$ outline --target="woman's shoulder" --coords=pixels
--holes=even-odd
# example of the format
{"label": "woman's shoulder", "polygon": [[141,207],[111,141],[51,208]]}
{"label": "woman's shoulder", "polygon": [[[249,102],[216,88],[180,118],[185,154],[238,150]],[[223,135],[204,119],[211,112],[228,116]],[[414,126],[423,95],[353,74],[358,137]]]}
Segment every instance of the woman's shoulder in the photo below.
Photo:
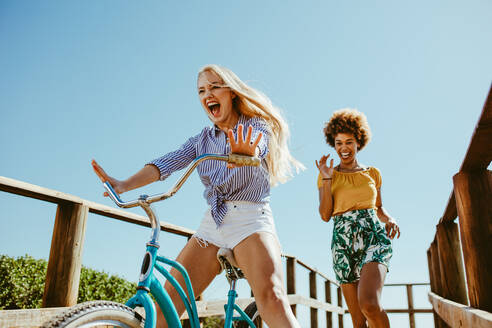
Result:
{"label": "woman's shoulder", "polygon": [[240,123],[246,126],[250,125],[257,128],[261,128],[265,129],[270,130],[268,122],[263,118],[258,116],[254,116],[250,117],[242,115],[240,119]]}

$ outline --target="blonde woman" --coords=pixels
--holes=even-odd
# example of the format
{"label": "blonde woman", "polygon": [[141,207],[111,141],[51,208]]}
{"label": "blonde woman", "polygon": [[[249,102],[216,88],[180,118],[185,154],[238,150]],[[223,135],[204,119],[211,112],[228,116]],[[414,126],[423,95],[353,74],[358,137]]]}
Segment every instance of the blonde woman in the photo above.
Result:
{"label": "blonde woman", "polygon": [[365,115],[354,109],[343,109],[335,112],[325,127],[324,132],[327,143],[334,148],[340,160],[339,164],[334,167],[334,158],[327,164],[330,155],[324,155],[316,163],[319,170],[318,185],[320,203],[319,211],[323,221],[334,220],[332,244],[333,265],[337,281],[341,284],[342,289],[354,326],[358,328],[367,327],[366,320],[370,327],[389,327],[389,320],[381,305],[380,298],[392,253],[391,239],[400,235],[399,227],[395,221],[382,206],[381,193],[381,174],[377,168],[360,164],[357,159],[357,153],[364,148],[371,138],[371,133]]}
{"label": "blonde woman", "polygon": [[[270,186],[287,181],[292,175],[292,169],[302,169],[302,165],[291,156],[287,144],[289,133],[288,127],[278,110],[265,95],[247,85],[228,69],[217,65],[207,65],[199,71],[197,82],[198,96],[203,109],[213,124],[187,140],[180,148],[150,162],[134,175],[126,180],[117,180],[107,175],[97,163],[93,161],[94,170],[102,181],[109,181],[119,194],[168,177],[171,173],[186,167],[193,159],[205,153],[256,155],[262,160],[260,167],[226,165],[218,160],[200,163],[197,169],[205,188],[204,195],[209,206],[195,235],[187,243],[176,259],[189,273],[196,296],[200,295],[221,270],[215,255],[220,247],[231,248],[237,261],[252,289],[261,317],[271,327],[300,327],[289,306],[284,288],[280,247],[269,203]],[[184,312],[185,308],[174,288],[167,282],[165,287],[180,314]],[[160,313],[158,317],[158,326],[165,327],[165,321]],[[181,275],[172,270],[173,275],[184,286]]]}

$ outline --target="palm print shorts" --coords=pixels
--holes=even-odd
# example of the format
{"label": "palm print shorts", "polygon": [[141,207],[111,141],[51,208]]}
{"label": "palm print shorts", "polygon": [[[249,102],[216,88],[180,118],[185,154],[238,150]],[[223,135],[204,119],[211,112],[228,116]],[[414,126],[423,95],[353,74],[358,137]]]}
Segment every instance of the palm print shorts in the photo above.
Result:
{"label": "palm print shorts", "polygon": [[364,264],[371,262],[376,262],[385,265],[388,270],[389,262],[392,256],[392,250],[391,241],[387,235],[383,225],[379,220],[374,209],[364,209],[349,211],[334,217],[334,224],[333,237],[331,247],[332,251],[333,263],[336,278],[339,283],[352,283],[360,279],[360,273]]}

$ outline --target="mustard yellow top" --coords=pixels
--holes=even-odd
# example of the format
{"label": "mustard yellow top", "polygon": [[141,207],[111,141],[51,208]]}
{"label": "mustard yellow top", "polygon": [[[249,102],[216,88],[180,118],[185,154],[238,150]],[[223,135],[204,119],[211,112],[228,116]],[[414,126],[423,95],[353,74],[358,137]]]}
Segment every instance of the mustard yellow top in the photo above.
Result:
{"label": "mustard yellow top", "polygon": [[[362,209],[367,209],[371,208],[376,209],[377,190],[381,187],[381,175],[378,169],[373,167],[370,167],[362,171],[347,173],[334,170],[333,173],[331,186],[331,190],[333,198],[333,212],[332,216],[338,215],[348,211]],[[317,180],[318,188],[322,188],[322,177],[320,172]]]}

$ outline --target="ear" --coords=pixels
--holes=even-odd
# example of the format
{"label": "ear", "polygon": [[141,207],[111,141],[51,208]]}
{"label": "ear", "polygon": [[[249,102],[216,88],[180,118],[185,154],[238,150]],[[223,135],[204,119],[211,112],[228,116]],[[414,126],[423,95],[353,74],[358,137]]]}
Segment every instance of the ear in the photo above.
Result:
{"label": "ear", "polygon": [[237,96],[232,90],[231,92],[232,94],[231,99],[235,99]]}

